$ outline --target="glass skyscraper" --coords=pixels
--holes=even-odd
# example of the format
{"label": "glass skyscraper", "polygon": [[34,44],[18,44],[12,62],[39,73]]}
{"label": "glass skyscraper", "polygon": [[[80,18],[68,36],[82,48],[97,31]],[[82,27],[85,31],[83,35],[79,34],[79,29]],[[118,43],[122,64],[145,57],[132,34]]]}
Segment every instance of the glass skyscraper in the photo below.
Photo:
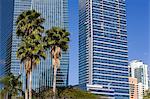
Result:
{"label": "glass skyscraper", "polygon": [[[42,17],[46,19],[45,23],[42,25],[45,27],[45,31],[46,29],[50,29],[53,26],[57,26],[63,28],[68,29],[68,0],[3,0],[1,1],[2,7],[2,11],[1,9],[2,14],[8,14],[3,16],[2,16],[0,20],[2,20],[4,21],[1,21],[1,25],[7,23],[6,28],[2,27],[1,30],[0,36],[2,41],[0,46],[2,46],[3,47],[1,51],[2,55],[1,53],[0,60],[1,58],[4,60],[3,64],[4,68],[0,71],[3,71],[2,75],[6,75],[7,73],[11,72],[16,75],[18,75],[20,71],[20,60],[18,60],[16,56],[16,52],[18,48],[20,41],[18,37],[16,35],[16,22],[18,15],[22,12],[26,10],[34,9],[40,13],[41,13]],[[48,50],[47,55],[48,56],[46,60],[41,60],[40,64],[33,70],[32,83],[33,89],[35,89],[43,86],[44,87],[51,87],[52,83],[52,76],[53,72],[51,66],[50,52]],[[58,70],[57,79],[57,86],[67,86],[68,84],[69,58],[69,53],[67,52],[63,52],[60,69]],[[22,78],[23,84],[23,88],[25,88],[25,72],[23,67],[23,73]],[[7,11],[5,10],[8,9]]]}
{"label": "glass skyscraper", "polygon": [[91,91],[92,93],[105,95],[111,99],[129,99],[129,92],[128,71],[128,51],[127,40],[126,19],[126,5],[125,0],[79,0],[79,84],[82,89]]}
{"label": "glass skyscraper", "polygon": [[13,26],[13,13],[12,15],[13,11],[13,0],[1,0],[0,3],[0,77],[4,76],[5,74],[3,73],[7,73],[10,72],[10,67],[8,67],[8,65],[10,62],[8,61],[9,63],[6,63],[6,60],[8,60],[9,57],[10,59],[10,54],[7,54],[11,51],[7,49],[11,48],[9,47],[11,46],[10,43],[12,40],[11,41]]}

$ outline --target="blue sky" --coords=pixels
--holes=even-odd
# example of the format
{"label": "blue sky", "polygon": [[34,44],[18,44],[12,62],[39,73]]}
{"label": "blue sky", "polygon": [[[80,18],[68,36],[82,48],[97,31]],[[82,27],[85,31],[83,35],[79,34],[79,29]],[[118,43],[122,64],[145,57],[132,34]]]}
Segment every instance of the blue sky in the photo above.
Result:
{"label": "blue sky", "polygon": [[[148,22],[149,6],[148,8],[149,1],[147,0],[126,0],[127,7],[127,26],[128,38],[129,60],[137,59],[142,61],[147,64],[150,64],[149,57],[148,59],[149,51],[149,37]],[[71,39],[70,44],[70,62],[69,79],[69,84],[72,85],[78,84],[78,0],[69,0],[69,30],[71,34],[70,39]]]}

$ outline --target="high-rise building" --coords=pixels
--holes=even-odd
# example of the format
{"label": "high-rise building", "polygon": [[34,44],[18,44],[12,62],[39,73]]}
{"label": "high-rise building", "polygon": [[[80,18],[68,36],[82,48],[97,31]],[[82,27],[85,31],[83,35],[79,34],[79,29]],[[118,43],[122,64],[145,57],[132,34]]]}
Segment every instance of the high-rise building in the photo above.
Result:
{"label": "high-rise building", "polygon": [[148,87],[150,90],[150,78],[148,81]]}
{"label": "high-rise building", "polygon": [[143,99],[144,91],[145,93],[144,87],[142,83],[138,83],[138,99]]}
{"label": "high-rise building", "polygon": [[[82,89],[88,89],[84,87],[88,87],[90,85],[100,85],[102,86],[102,90],[97,90],[98,88],[93,89],[92,87],[91,91],[93,92],[97,92],[95,93],[105,95],[107,96],[114,99],[129,99],[129,91],[128,70],[128,51],[127,40],[126,19],[126,5],[125,0],[79,0],[79,84]],[[110,91],[106,90],[108,89],[112,89]]]}
{"label": "high-rise building", "polygon": [[[10,44],[12,35],[13,25],[12,26],[13,22],[13,8],[12,10],[13,6],[13,0],[1,0],[0,3],[0,74],[1,72],[0,77],[1,77],[5,75],[4,73],[9,72],[10,72],[10,66],[9,68],[7,63],[6,65],[6,59],[7,61],[9,56],[10,58],[10,54],[7,53],[10,53],[10,50],[7,49],[9,49],[11,45]],[[8,62],[10,63],[9,60]]]}
{"label": "high-rise building", "polygon": [[[46,29],[50,29],[53,26],[57,26],[63,28],[68,29],[68,0],[2,0],[2,15],[3,15],[0,20],[4,20],[1,22],[1,26],[3,23],[5,27],[2,28],[3,30],[0,35],[1,35],[2,39],[0,40],[4,42],[0,43],[3,44],[3,47],[1,51],[4,55],[1,55],[0,58],[2,57],[5,63],[6,64],[2,64],[6,67],[4,68],[3,69],[4,75],[10,72],[11,72],[17,76],[20,71],[20,60],[18,60],[16,56],[16,52],[18,48],[20,41],[16,35],[16,22],[18,15],[22,13],[23,11],[33,9],[42,14],[41,15],[41,16],[46,19],[44,24],[42,25],[45,27],[45,31]],[[48,56],[46,60],[41,60],[40,64],[33,70],[32,83],[33,89],[35,89],[43,86],[44,87],[50,87],[52,84],[52,72],[51,61],[49,51],[47,51],[47,56]],[[68,84],[69,58],[69,52],[63,52],[60,69],[58,70],[57,79],[57,86],[67,86]],[[22,80],[24,84],[23,83],[23,88],[25,88],[25,73],[23,68],[23,73]]]}
{"label": "high-rise building", "polygon": [[144,64],[142,61],[134,60],[130,62],[129,65],[131,77],[137,78],[138,83],[142,83],[144,87],[145,90],[149,89],[148,88],[148,65]]}
{"label": "high-rise building", "polygon": [[137,79],[138,87],[138,99],[143,99],[144,92],[147,90],[148,90],[148,65],[144,64],[142,61],[136,60],[134,60],[130,62],[129,65],[130,76]]}
{"label": "high-rise building", "polygon": [[138,87],[137,78],[129,77],[129,81],[130,91],[130,99],[138,99]]}

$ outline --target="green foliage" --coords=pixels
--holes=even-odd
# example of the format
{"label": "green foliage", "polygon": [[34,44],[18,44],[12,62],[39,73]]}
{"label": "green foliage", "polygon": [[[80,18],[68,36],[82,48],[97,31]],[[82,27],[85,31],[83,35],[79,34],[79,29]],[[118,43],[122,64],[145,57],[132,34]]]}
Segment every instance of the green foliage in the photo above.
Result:
{"label": "green foliage", "polygon": [[68,32],[64,29],[57,27],[52,27],[52,28],[46,31],[46,36],[44,38],[45,45],[45,49],[48,49],[52,50],[50,52],[52,60],[52,65],[54,70],[53,85],[53,91],[55,96],[56,84],[56,77],[57,69],[60,68],[60,60],[62,52],[60,51],[67,51],[69,47],[68,42],[69,44],[70,39],[69,41],[69,34],[70,36],[69,32]]}
{"label": "green foliage", "polygon": [[143,99],[150,99],[150,89],[146,91],[145,92]]}
{"label": "green foliage", "polygon": [[17,76],[15,76],[11,73],[6,76],[0,79],[0,84],[1,82],[4,86],[4,87],[0,92],[2,96],[6,95],[7,94],[11,96],[15,96],[18,95],[19,92],[22,92],[22,82],[20,80],[21,75]]}
{"label": "green foliage", "polygon": [[29,36],[33,34],[42,33],[44,32],[44,27],[42,25],[45,20],[46,19],[39,17],[42,15],[34,10],[28,10],[23,12],[18,16],[18,17],[16,22],[17,26],[16,32],[17,36],[21,37],[25,37]]}
{"label": "green foliage", "polygon": [[[16,34],[21,40],[21,42],[17,51],[17,58],[21,60],[21,63],[24,63],[27,76],[31,73],[33,65],[34,67],[38,65],[40,62],[41,58],[45,59],[46,57],[46,50],[51,49],[51,56],[53,60],[53,66],[59,66],[60,62],[59,59],[61,56],[61,50],[63,51],[67,51],[68,49],[69,35],[71,34],[64,29],[57,27],[53,27],[45,32],[47,34],[43,34],[44,32],[44,27],[41,25],[44,23],[45,19],[41,18],[41,14],[37,12],[34,10],[29,10],[21,13],[18,17],[16,23],[17,27],[16,30]],[[45,94],[47,94],[46,92]],[[28,88],[27,89],[28,91]]]}
{"label": "green foliage", "polygon": [[32,59],[32,61],[34,64],[38,64],[40,62],[40,58],[41,58],[45,59],[46,57],[46,55],[43,44],[42,45],[42,41],[38,40],[34,39],[36,40],[30,38],[29,36],[28,38],[22,39],[22,41],[19,48],[17,52],[17,56],[21,61],[22,62],[26,60],[28,58]]}
{"label": "green foliage", "polygon": [[[44,18],[41,18],[41,14],[37,12],[34,10],[29,10],[21,13],[18,17],[16,23],[17,26],[16,31],[17,36],[21,39],[21,42],[17,51],[17,58],[21,60],[21,63],[24,63],[25,68],[26,72],[26,83],[28,80],[29,73],[32,78],[32,69],[37,66],[40,62],[41,58],[45,59],[46,57],[46,55],[44,47],[43,36],[42,36],[44,32],[44,27],[42,25],[45,20]],[[26,91],[28,90],[28,86],[26,84]],[[31,94],[32,93],[30,90],[29,94],[30,94],[29,96],[31,96]],[[30,89],[32,89],[31,86]]]}
{"label": "green foliage", "polygon": [[[102,99],[99,95],[95,95],[91,93],[84,91],[83,91],[79,89],[75,89],[72,87],[59,87],[58,89],[57,87],[56,95],[57,99]],[[40,97],[40,99],[53,99],[54,94],[53,93],[52,88],[46,88],[42,90],[38,93],[36,93],[35,99]]]}
{"label": "green foliage", "polygon": [[54,95],[52,89],[48,89],[48,90],[42,92],[41,94],[42,98],[41,96],[42,99],[48,98],[52,98]]}
{"label": "green foliage", "polygon": [[68,99],[97,99],[99,98],[95,95],[91,93],[83,91],[82,90],[69,88],[70,89],[66,89],[59,95],[62,97]]}
{"label": "green foliage", "polygon": [[45,19],[41,18],[41,14],[37,12],[34,10],[27,10],[29,11],[25,11],[20,14],[17,19],[16,24],[17,24],[17,28],[16,32],[17,36],[21,38],[21,43],[19,47],[17,53],[17,57],[22,61],[20,62],[24,62],[28,60],[29,59],[31,59],[34,67],[35,66],[38,64],[39,64],[41,58],[45,59],[46,57],[46,55],[44,47],[43,37],[42,35],[44,31],[44,27],[42,25]]}
{"label": "green foliage", "polygon": [[67,50],[69,47],[68,42],[70,41],[69,36],[71,34],[64,29],[57,27],[52,27],[52,28],[46,31],[46,37],[45,35],[44,40],[46,43],[46,48],[52,48],[54,46],[60,47],[63,51],[67,51]]}

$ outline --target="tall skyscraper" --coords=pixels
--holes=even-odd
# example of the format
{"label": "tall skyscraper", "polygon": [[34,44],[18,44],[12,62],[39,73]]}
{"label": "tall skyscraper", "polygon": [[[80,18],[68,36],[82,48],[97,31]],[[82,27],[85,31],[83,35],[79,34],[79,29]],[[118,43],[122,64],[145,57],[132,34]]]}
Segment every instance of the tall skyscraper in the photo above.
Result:
{"label": "tall skyscraper", "polygon": [[[9,49],[11,45],[9,44],[11,41],[13,27],[12,23],[13,25],[13,8],[12,10],[13,6],[13,0],[1,0],[0,3],[0,70],[1,72],[0,77],[4,76],[5,74],[3,73],[10,72],[10,68],[9,68],[7,63],[6,65],[6,60],[8,60],[8,56],[10,59],[10,54],[7,54],[11,51],[7,49]],[[9,63],[11,62],[9,61],[8,61]]]}
{"label": "tall skyscraper", "polygon": [[[4,75],[10,72],[11,72],[17,76],[20,71],[20,60],[18,60],[16,56],[16,52],[18,48],[20,41],[16,35],[16,22],[18,15],[22,13],[23,11],[33,9],[42,14],[40,15],[47,20],[45,22],[43,25],[45,28],[46,29],[44,30],[49,29],[53,26],[57,26],[63,28],[68,29],[68,0],[2,0],[2,6],[0,6],[4,9],[2,11],[2,15],[5,14],[1,19],[2,20],[1,25],[7,23],[6,27],[4,28],[5,27],[1,28],[4,29],[0,34],[3,38],[0,40],[4,42],[1,43],[3,47],[4,46],[3,50],[0,52],[5,54],[0,56],[1,57],[2,57],[5,63],[4,65],[3,72]],[[47,51],[47,54],[48,56],[46,60],[41,60],[40,64],[33,70],[32,83],[33,89],[35,89],[43,86],[48,87],[46,86],[50,87],[52,84],[52,79],[53,73],[51,65],[51,61],[49,51]],[[68,84],[69,58],[69,53],[67,52],[63,52],[60,69],[58,70],[57,79],[57,86],[67,86]],[[24,84],[23,83],[23,88],[25,88],[25,73],[23,68],[23,73],[22,80]],[[5,10],[8,9],[7,11]]]}
{"label": "tall skyscraper", "polygon": [[[129,91],[128,70],[128,51],[127,40],[126,19],[126,5],[125,0],[79,0],[79,84],[81,88],[86,90],[90,88],[91,88],[90,92],[105,95],[113,99],[129,99]],[[101,88],[95,88],[95,85],[101,86]]]}

